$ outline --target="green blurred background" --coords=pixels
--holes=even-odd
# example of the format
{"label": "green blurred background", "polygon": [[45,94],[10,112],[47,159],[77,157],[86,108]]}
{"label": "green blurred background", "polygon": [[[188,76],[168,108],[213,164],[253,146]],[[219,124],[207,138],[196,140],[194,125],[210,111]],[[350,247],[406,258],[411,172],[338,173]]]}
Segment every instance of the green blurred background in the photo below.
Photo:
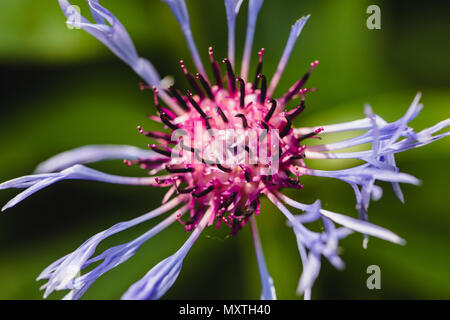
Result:
{"label": "green blurred background", "polygon": [[[425,107],[421,115],[411,124],[419,130],[450,116],[450,40],[449,2],[441,1],[266,0],[260,14],[254,46],[254,58],[259,47],[266,47],[264,71],[269,77],[274,71],[287,39],[290,27],[298,17],[310,13],[311,17],[301,35],[279,87],[286,89],[308,69],[308,63],[316,59],[322,61],[308,84],[319,89],[309,96],[308,109],[297,121],[296,126],[320,125],[362,118],[364,103],[370,102],[376,112],[391,122],[403,115],[416,93],[421,90]],[[0,67],[2,96],[0,114],[0,181],[30,173],[38,163],[57,153],[86,144],[127,144],[145,147],[148,141],[137,132],[136,125],[152,126],[146,115],[154,112],[151,94],[138,89],[139,78],[101,44],[83,31],[68,29],[56,0],[1,0],[0,5]],[[450,295],[450,209],[449,185],[450,138],[425,147],[397,155],[398,164],[402,171],[414,174],[424,182],[421,187],[403,186],[407,204],[402,205],[394,196],[389,184],[384,184],[384,197],[370,207],[371,221],[394,231],[408,241],[404,247],[371,238],[367,251],[361,248],[362,235],[352,235],[341,243],[346,269],[338,272],[326,261],[313,291],[314,299],[448,299]],[[69,181],[59,183],[38,193],[0,216],[0,299],[41,299],[40,284],[34,281],[44,267],[75,249],[90,236],[120,221],[127,220],[158,206],[164,190],[112,185],[90,182]],[[208,228],[186,258],[180,277],[164,298],[258,299],[260,294],[260,284],[249,228],[245,228],[236,238],[228,237],[228,229]],[[102,0],[102,4],[111,10],[127,28],[141,55],[150,59],[162,75],[173,74],[180,88],[186,88],[186,83],[178,66],[178,59],[185,59],[192,70],[192,63],[180,30],[167,5],[157,0]],[[293,232],[286,225],[284,216],[264,201],[258,221],[267,263],[275,282],[278,298],[294,299],[301,266]],[[174,252],[186,238],[182,225],[175,224],[144,245],[132,259],[101,277],[85,294],[84,299],[115,299],[159,261]],[[194,35],[201,54],[206,63],[208,45],[213,45],[218,59],[226,54],[226,21],[223,0],[187,0]],[[325,208],[356,217],[353,191],[342,182],[317,178],[304,178],[305,188],[300,192],[287,192],[298,200],[309,203],[320,197]],[[127,167],[118,161],[92,165],[104,171],[126,175],[145,175],[139,169]],[[105,241],[98,250],[134,238],[156,222],[152,221]],[[366,268],[372,264],[380,265],[382,290],[366,289]],[[368,30],[366,9],[372,3],[381,7],[381,30]],[[247,6],[245,0],[237,24],[237,56],[239,61],[244,40]],[[0,204],[4,204],[16,194],[17,190],[0,191]],[[310,163],[321,168],[339,168],[353,163]],[[81,6],[82,14],[89,15],[85,2],[79,0],[72,3]],[[50,298],[60,298],[64,294],[56,293]],[[346,136],[329,137],[329,142]]]}

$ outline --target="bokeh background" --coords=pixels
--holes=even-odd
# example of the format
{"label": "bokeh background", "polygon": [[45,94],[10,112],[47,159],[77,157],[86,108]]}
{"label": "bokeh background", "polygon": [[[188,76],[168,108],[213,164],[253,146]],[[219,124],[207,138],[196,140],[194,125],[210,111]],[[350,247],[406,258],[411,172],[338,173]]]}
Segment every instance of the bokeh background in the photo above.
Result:
{"label": "bokeh background", "polygon": [[[421,90],[425,107],[422,114],[411,124],[419,130],[450,116],[450,40],[449,2],[441,1],[266,0],[259,17],[254,49],[266,48],[264,70],[269,77],[275,69],[287,39],[290,27],[298,17],[310,13],[311,17],[301,34],[279,87],[286,89],[307,70],[309,62],[319,59],[321,63],[312,76],[309,85],[319,89],[309,97],[308,109],[296,122],[297,126],[327,124],[362,118],[364,103],[370,102],[376,112],[391,122],[403,115],[416,93]],[[150,129],[153,125],[145,116],[154,112],[151,93],[138,90],[139,78],[99,42],[81,30],[69,30],[56,0],[1,0],[0,5],[0,72],[1,76],[0,143],[0,181],[31,173],[36,165],[54,154],[86,144],[128,144],[143,147],[149,142],[135,130],[138,123]],[[434,144],[398,155],[398,164],[402,171],[416,175],[424,182],[420,187],[404,185],[406,204],[402,205],[394,196],[390,185],[381,183],[385,191],[382,199],[371,204],[370,213],[371,221],[394,231],[407,240],[407,245],[403,247],[372,238],[367,250],[362,249],[362,235],[352,235],[341,243],[346,269],[338,272],[326,261],[313,291],[314,299],[450,299],[450,209],[449,184],[450,138]],[[40,192],[0,216],[0,299],[41,299],[40,284],[34,281],[43,268],[76,248],[88,238],[117,222],[132,218],[158,206],[164,190],[67,180]],[[258,299],[260,294],[260,282],[248,227],[235,238],[228,236],[229,229],[208,228],[187,256],[178,280],[164,298]],[[180,30],[167,5],[157,0],[102,0],[102,4],[111,10],[127,28],[141,55],[151,60],[162,75],[173,75],[181,89],[187,85],[178,66],[179,59],[185,59],[192,70],[192,63]],[[270,204],[264,201],[258,221],[268,267],[275,281],[278,298],[296,299],[295,290],[302,269],[293,233],[286,225],[284,217]],[[144,245],[132,259],[101,277],[85,295],[85,299],[115,299],[159,261],[174,252],[187,239],[182,226],[177,223]],[[225,57],[227,44],[225,9],[222,0],[187,0],[196,42],[206,62],[208,46],[212,45],[218,57]],[[356,217],[353,191],[342,182],[318,178],[304,178],[305,190],[287,193],[306,204],[320,198],[325,208]],[[138,236],[157,221],[151,221],[107,240],[98,251]],[[119,161],[92,165],[99,170],[124,175],[145,175],[139,169],[126,167]],[[366,287],[366,268],[373,264],[380,265],[382,289],[370,291]],[[372,3],[381,7],[381,30],[368,30],[366,9]],[[237,57],[239,62],[245,34],[247,7],[245,0],[237,24]],[[337,168],[356,164],[330,161],[310,163],[321,168]],[[16,194],[17,189],[0,192],[0,204],[4,204]],[[74,1],[86,16],[88,11],[85,1]],[[328,138],[331,142],[346,136],[340,135]],[[50,299],[62,298],[63,293],[55,293]]]}

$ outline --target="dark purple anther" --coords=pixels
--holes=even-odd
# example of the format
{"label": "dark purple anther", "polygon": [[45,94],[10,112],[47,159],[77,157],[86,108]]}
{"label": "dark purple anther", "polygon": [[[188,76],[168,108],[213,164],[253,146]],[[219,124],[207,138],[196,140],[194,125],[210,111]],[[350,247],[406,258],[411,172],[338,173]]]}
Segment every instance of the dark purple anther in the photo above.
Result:
{"label": "dark purple anther", "polygon": [[214,190],[214,186],[212,185],[210,186],[204,190],[198,193],[194,193],[192,194],[195,198],[199,198],[204,196],[208,194],[209,193]]}
{"label": "dark purple anther", "polygon": [[205,95],[196,81],[193,75],[189,73],[185,65],[183,60],[180,60],[180,64],[183,71],[188,81],[196,94],[198,94],[201,99],[204,99]]}
{"label": "dark purple anther", "polygon": [[217,112],[225,123],[228,123],[228,119],[221,108],[220,107],[216,107],[216,110]]}
{"label": "dark purple anther", "polygon": [[291,126],[292,122],[290,117],[286,112],[285,117],[287,121],[287,122],[285,126],[281,132],[280,135],[281,138],[283,138],[290,132],[291,128]]}
{"label": "dark purple anther", "polygon": [[288,113],[292,120],[293,119],[304,111],[305,107],[305,103],[304,100],[302,100],[297,108],[292,110]]}
{"label": "dark purple anther", "polygon": [[161,132],[157,132],[153,131],[153,132],[144,131],[141,126],[138,126],[137,128],[141,134],[143,134],[148,137],[157,139],[161,139],[166,141],[171,142],[171,137],[167,133]]}
{"label": "dark purple anther", "polygon": [[258,79],[261,78],[261,88],[259,100],[260,104],[264,104],[265,100],[266,100],[267,86],[267,82],[266,78],[263,74],[259,74],[258,77]]}
{"label": "dark purple anther", "polygon": [[169,166],[166,166],[166,170],[170,173],[187,173],[192,172],[195,170],[192,168],[173,168]]}
{"label": "dark purple anther", "polygon": [[177,101],[181,108],[182,107],[185,111],[189,111],[189,108],[186,102],[181,96],[180,92],[175,88],[172,86],[171,85],[168,89],[171,94]]}
{"label": "dark purple anther", "polygon": [[192,192],[196,189],[195,185],[194,187],[188,187],[184,189],[180,189],[180,186],[175,187],[177,188],[178,193],[183,194],[187,194]]}
{"label": "dark purple anther", "polygon": [[219,163],[216,163],[216,166],[221,170],[227,173],[231,173],[232,171],[232,169],[228,168],[227,168],[223,166]]}
{"label": "dark purple anther", "polygon": [[226,57],[224,60],[223,58],[223,63],[225,63],[227,68],[227,72],[228,82],[229,93],[232,95],[234,95],[236,91],[236,80],[234,72],[232,66],[230,62]]}
{"label": "dark purple anther", "polygon": [[258,75],[261,74],[263,65],[263,58],[264,48],[263,48],[258,52],[259,60],[258,65],[256,71],[255,78],[253,84],[253,90],[255,90],[258,86],[258,84],[259,80]]}
{"label": "dark purple anther", "polygon": [[214,96],[212,92],[211,88],[209,84],[205,79],[200,73],[197,73],[196,76],[197,79],[199,80],[203,87],[207,95],[210,100],[214,100]]}
{"label": "dark purple anther", "polygon": [[277,103],[275,99],[271,99],[270,101],[272,105],[269,111],[264,119],[265,122],[269,122],[269,121],[271,118],[276,109],[277,105]]}
{"label": "dark purple anther", "polygon": [[240,113],[238,114],[236,114],[235,117],[238,117],[242,119],[243,129],[244,127],[244,129],[248,127],[248,123],[246,118],[244,114]]}
{"label": "dark purple anther", "polygon": [[170,129],[175,130],[179,129],[179,127],[171,122],[169,117],[166,113],[162,112],[160,114],[161,121],[170,128]]}
{"label": "dark purple anther", "polygon": [[188,89],[187,94],[188,98],[191,104],[198,112],[203,118],[206,118],[207,116],[204,111],[203,111],[198,103],[197,103],[192,95],[192,94]]}
{"label": "dark purple anther", "polygon": [[240,107],[241,109],[244,108],[245,104],[245,83],[243,79],[239,77],[237,79],[238,83],[239,81],[240,87]]}
{"label": "dark purple anther", "polygon": [[158,148],[155,144],[151,144],[147,145],[152,149],[152,151],[156,152],[167,157],[171,157],[172,155],[171,149],[167,148],[163,150]]}
{"label": "dark purple anther", "polygon": [[308,72],[299,80],[293,85],[283,97],[282,99],[284,104],[288,103],[304,86],[315,67],[320,63],[316,60],[310,64],[310,68]]}
{"label": "dark purple anther", "polygon": [[301,136],[297,138],[299,140],[297,141],[301,141],[309,138],[315,137],[316,135],[322,131],[323,131],[323,128],[319,128],[312,132]]}
{"label": "dark purple anther", "polygon": [[223,88],[222,76],[218,62],[214,60],[213,51],[212,47],[209,47],[209,52],[210,60],[212,67],[213,74],[216,82],[219,88]]}

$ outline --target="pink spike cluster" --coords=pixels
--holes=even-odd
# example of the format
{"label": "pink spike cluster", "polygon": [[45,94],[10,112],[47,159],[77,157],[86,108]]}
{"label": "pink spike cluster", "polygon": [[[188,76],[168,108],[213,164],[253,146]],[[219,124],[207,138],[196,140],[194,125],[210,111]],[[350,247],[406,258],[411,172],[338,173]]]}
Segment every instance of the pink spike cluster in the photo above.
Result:
{"label": "pink spike cluster", "polygon": [[[191,195],[190,218],[186,221],[182,221],[187,231],[194,229],[209,207],[214,211],[210,223],[216,222],[218,227],[223,223],[231,227],[233,236],[246,224],[252,214],[259,214],[260,203],[258,198],[264,191],[286,187],[299,189],[303,187],[299,180],[300,174],[294,167],[304,165],[304,146],[300,145],[303,139],[314,137],[319,131],[300,137],[295,136],[291,127],[293,119],[302,113],[305,108],[305,94],[312,89],[303,89],[306,82],[318,61],[312,63],[309,71],[290,88],[288,92],[279,99],[267,98],[267,79],[262,73],[264,48],[258,52],[259,60],[254,82],[249,84],[235,75],[232,65],[227,58],[222,61],[226,68],[226,82],[222,75],[219,63],[215,61],[212,48],[208,48],[215,85],[210,84],[201,74],[192,75],[181,60],[180,65],[193,91],[189,91],[184,95],[172,86],[167,90],[171,97],[186,113],[177,114],[160,105],[158,99],[158,90],[154,87],[155,104],[160,118],[152,116],[150,118],[164,124],[169,130],[180,133],[174,137],[165,132],[146,132],[139,125],[138,130],[143,134],[157,141],[158,144],[149,144],[150,148],[162,157],[124,162],[129,165],[138,164],[153,175],[164,170],[168,173],[157,180],[159,186],[170,186],[167,199],[175,192]],[[279,144],[276,154],[272,151],[268,155],[278,162],[278,171],[268,173],[262,169],[268,165],[260,163],[244,164],[229,166],[219,161],[203,158],[204,150],[199,150],[192,139],[195,135],[194,128],[199,122],[205,131],[209,129],[222,130],[241,130],[260,129],[263,133],[258,138],[259,143],[271,145],[274,131]],[[301,95],[300,103],[290,111],[285,110],[287,103]],[[186,153],[196,159],[196,163],[179,161],[186,158]],[[250,154],[256,151],[246,145],[245,151]],[[207,140],[214,138],[206,136]]]}

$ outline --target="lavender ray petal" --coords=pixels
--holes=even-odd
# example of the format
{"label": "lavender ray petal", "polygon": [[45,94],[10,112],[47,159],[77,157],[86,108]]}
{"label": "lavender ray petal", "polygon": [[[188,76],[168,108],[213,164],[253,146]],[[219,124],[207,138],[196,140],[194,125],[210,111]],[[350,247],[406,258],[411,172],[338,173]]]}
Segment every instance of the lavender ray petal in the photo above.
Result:
{"label": "lavender ray petal", "polygon": [[192,34],[189,16],[185,1],[186,0],[160,0],[168,4],[175,17],[179,23],[181,27],[182,31],[187,43],[192,56],[193,60],[198,72],[207,80],[207,75],[204,68],[194,40]]}
{"label": "lavender ray petal", "polygon": [[212,210],[208,210],[203,217],[199,224],[182,247],[173,255],[165,259],[152,268],[144,277],[132,285],[123,295],[121,299],[128,300],[153,300],[158,299],[164,295],[170,288],[176,280],[181,270],[183,261],[188,252],[199,236],[208,223],[211,216]]}
{"label": "lavender ray petal", "polygon": [[89,265],[98,261],[102,261],[102,263],[87,273],[74,279],[71,285],[71,291],[63,298],[72,300],[79,299],[90,286],[94,282],[103,274],[131,258],[137,251],[141,245],[166,228],[175,221],[188,210],[189,206],[190,205],[186,204],[154,227],[137,238],[127,243],[116,246],[108,249],[102,253],[95,257],[90,259],[83,264],[82,269],[86,269]]}
{"label": "lavender ray petal", "polygon": [[258,14],[263,4],[263,0],[250,0],[248,8],[248,19],[244,49],[243,58],[241,68],[241,77],[245,82],[247,81],[250,64],[251,54],[254,37],[256,25]]}
{"label": "lavender ray petal", "polygon": [[183,198],[176,198],[161,206],[143,215],[131,220],[118,223],[108,229],[96,234],[86,241],[76,250],[55,262],[45,269],[36,280],[48,279],[48,282],[42,287],[46,289],[43,297],[46,297],[55,290],[61,290],[71,288],[71,290],[74,283],[73,280],[78,276],[79,272],[93,262],[87,263],[88,259],[94,254],[95,250],[99,243],[110,236],[132,227],[143,222],[156,217],[172,209],[183,201]]}
{"label": "lavender ray petal", "polygon": [[273,77],[271,81],[267,92],[267,96],[271,97],[275,89],[278,84],[280,79],[289,59],[297,39],[299,36],[304,26],[310,15],[308,15],[303,17],[296,21],[296,23],[292,26],[290,34],[285,48],[277,68]]}
{"label": "lavender ray petal", "polygon": [[365,184],[367,179],[373,179],[390,182],[396,182],[407,183],[416,185],[420,185],[420,180],[408,174],[399,172],[371,167],[367,165],[362,165],[348,169],[331,171],[323,170],[318,170],[302,168],[301,172],[307,175],[324,177],[340,179],[341,180],[351,184],[354,183],[362,185]]}
{"label": "lavender ray petal", "polygon": [[[151,86],[155,86],[160,87],[160,76],[151,62],[143,58],[139,57],[134,45],[124,26],[120,22],[113,14],[99,4],[97,0],[87,0],[89,7],[94,19],[95,23],[92,23],[75,11],[73,7],[68,0],[58,0],[61,8],[64,14],[68,19],[67,23],[84,30],[96,38],[112,51],[115,55],[127,64]],[[160,90],[160,96],[168,106],[178,113],[182,113],[182,109],[162,90]]]}
{"label": "lavender ray petal", "polygon": [[[337,213],[329,211],[324,209],[320,209],[320,214],[337,223],[345,227],[350,229],[364,234],[368,234],[391,242],[400,244],[404,244],[404,240],[394,233],[384,228],[375,225],[368,222],[356,219]],[[287,204],[291,206],[299,209],[304,211],[308,210],[311,205],[302,204],[286,196],[281,193],[277,192],[277,196],[283,201]]]}
{"label": "lavender ray petal", "polygon": [[261,300],[276,300],[276,294],[274,285],[273,280],[268,271],[266,265],[258,230],[255,217],[251,215],[250,222],[254,246],[257,259],[258,267],[260,275],[262,288]]}
{"label": "lavender ray petal", "polygon": [[19,194],[7,203],[2,209],[3,211],[14,206],[21,201],[38,191],[50,185],[59,181],[71,179],[72,180],[87,180],[96,181],[114,184],[137,185],[149,185],[156,182],[154,177],[125,177],[108,174],[77,164],[62,171],[50,174],[40,174],[27,176],[5,182],[0,185],[0,189],[15,188],[27,188],[26,190]]}
{"label": "lavender ray petal", "polygon": [[[297,295],[305,294],[305,299],[310,298],[310,292],[312,287],[320,272],[321,265],[320,256],[319,254],[310,251],[307,262],[304,266],[303,272],[302,272],[297,289]],[[309,290],[309,294],[306,294],[306,290]]]}
{"label": "lavender ray petal", "polygon": [[228,28],[228,58],[234,69],[235,66],[235,31],[236,17],[238,14],[243,1],[244,0],[225,0],[225,5],[227,18]]}
{"label": "lavender ray petal", "polygon": [[54,156],[51,158],[43,162],[36,168],[35,173],[45,173],[63,170],[76,164],[83,164],[92,163],[104,160],[121,159],[126,159],[133,160],[143,158],[150,158],[156,156],[153,151],[142,149],[133,146],[119,145],[88,145],[64,152]]}

